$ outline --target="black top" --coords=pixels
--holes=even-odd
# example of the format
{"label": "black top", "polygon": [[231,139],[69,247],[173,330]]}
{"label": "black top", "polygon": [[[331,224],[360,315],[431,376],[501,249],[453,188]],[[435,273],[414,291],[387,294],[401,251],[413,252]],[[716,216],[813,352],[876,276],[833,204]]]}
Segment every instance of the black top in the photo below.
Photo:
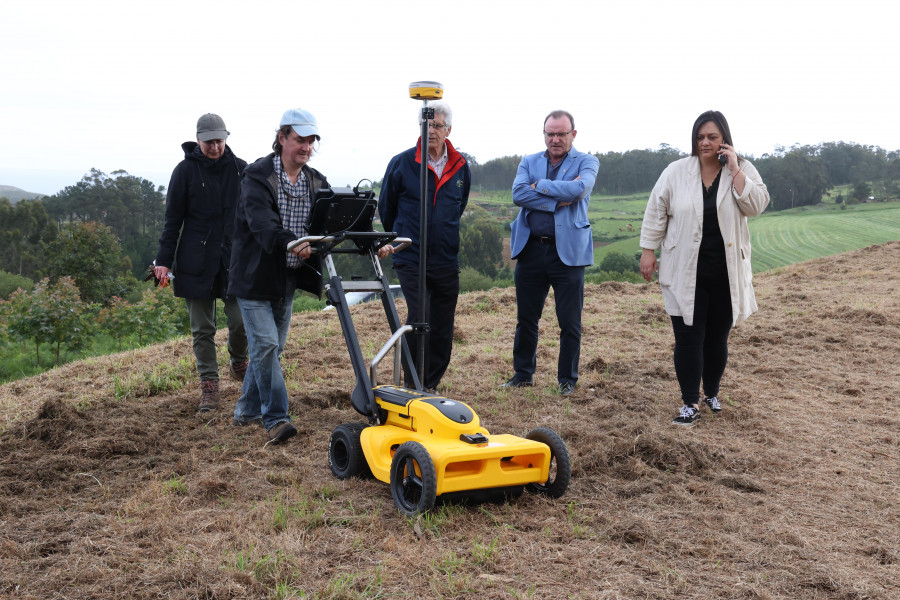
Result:
{"label": "black top", "polygon": [[698,276],[711,277],[727,276],[727,267],[724,241],[719,226],[716,202],[721,175],[721,170],[710,187],[703,190],[703,227],[697,269]]}

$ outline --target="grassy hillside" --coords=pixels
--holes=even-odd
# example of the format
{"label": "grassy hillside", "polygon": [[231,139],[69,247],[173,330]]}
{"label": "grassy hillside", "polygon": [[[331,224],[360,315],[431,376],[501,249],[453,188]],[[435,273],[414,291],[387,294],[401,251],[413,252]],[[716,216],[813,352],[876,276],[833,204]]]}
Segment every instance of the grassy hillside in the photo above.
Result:
{"label": "grassy hillside", "polygon": [[[841,205],[825,204],[777,212],[768,212],[750,220],[753,249],[753,270],[757,272],[900,239],[900,201],[852,205],[842,209]],[[615,251],[631,255],[640,252],[639,240],[641,224],[648,194],[636,194],[623,197],[592,197],[589,213],[595,240],[602,243],[594,252],[595,264],[599,264],[607,253]],[[519,213],[511,198],[511,193],[494,194],[472,200],[489,210],[506,224]]]}
{"label": "grassy hillside", "polygon": [[753,247],[753,271],[762,271],[815,258],[832,255],[872,245],[900,239],[900,202],[888,202],[847,206],[843,211],[839,205],[821,205],[765,214],[752,219],[750,223]]}
{"label": "grassy hillside", "polygon": [[[552,427],[565,438],[574,461],[569,492],[558,501],[527,494],[506,503],[470,506],[444,505],[413,521],[398,516],[386,484],[371,480],[337,481],[326,462],[329,434],[337,424],[361,420],[349,406],[353,377],[334,311],[295,315],[284,361],[292,414],[301,434],[285,446],[264,448],[261,429],[232,427],[230,412],[239,392],[237,382],[223,381],[223,408],[201,417],[194,412],[199,393],[188,339],[73,364],[0,387],[0,598],[171,599],[221,598],[349,600],[380,599],[740,599],[849,600],[897,598],[900,591],[900,420],[896,407],[900,381],[900,241],[761,273],[755,280],[761,310],[732,333],[730,361],[722,386],[723,412],[686,429],[669,425],[680,403],[671,360],[672,335],[657,285],[613,283],[586,286],[581,376],[576,393],[564,398],[552,393],[558,346],[552,308],[545,310],[535,388],[501,391],[496,386],[510,374],[516,308],[513,289],[467,294],[460,299],[453,359],[440,391],[472,405],[491,432],[522,434],[536,426]],[[387,338],[379,305],[355,306],[354,316],[367,358]]]}

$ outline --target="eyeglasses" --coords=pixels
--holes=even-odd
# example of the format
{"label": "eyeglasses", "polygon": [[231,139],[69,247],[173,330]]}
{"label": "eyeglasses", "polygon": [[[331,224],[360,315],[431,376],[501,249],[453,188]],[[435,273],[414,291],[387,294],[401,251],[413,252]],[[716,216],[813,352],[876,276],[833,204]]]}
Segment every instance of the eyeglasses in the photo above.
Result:
{"label": "eyeglasses", "polygon": [[447,125],[442,123],[436,123],[432,121],[431,120],[428,124],[429,128],[434,129],[439,131],[445,128],[447,128]]}
{"label": "eyeglasses", "polygon": [[549,139],[553,139],[554,138],[559,139],[563,139],[573,132],[572,131],[553,133],[544,131],[544,136]]}

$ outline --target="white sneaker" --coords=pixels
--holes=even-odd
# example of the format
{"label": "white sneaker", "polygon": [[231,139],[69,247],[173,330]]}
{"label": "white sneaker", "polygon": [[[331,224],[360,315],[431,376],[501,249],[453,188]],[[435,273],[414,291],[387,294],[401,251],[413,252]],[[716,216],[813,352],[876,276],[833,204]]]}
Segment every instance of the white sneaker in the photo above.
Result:
{"label": "white sneaker", "polygon": [[701,418],[699,409],[687,405],[683,405],[678,416],[672,422],[672,424],[688,426],[692,425]]}
{"label": "white sneaker", "polygon": [[714,413],[719,413],[722,409],[721,404],[716,396],[708,398],[705,398],[704,402],[710,409]]}

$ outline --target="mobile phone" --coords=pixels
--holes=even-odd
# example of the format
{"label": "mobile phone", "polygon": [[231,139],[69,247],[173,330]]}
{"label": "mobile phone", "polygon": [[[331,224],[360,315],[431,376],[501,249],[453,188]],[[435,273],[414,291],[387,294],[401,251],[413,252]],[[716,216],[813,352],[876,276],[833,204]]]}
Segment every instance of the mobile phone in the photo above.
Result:
{"label": "mobile phone", "polygon": [[726,155],[722,154],[718,154],[718,159],[720,163],[723,167],[727,165],[728,160]]}

